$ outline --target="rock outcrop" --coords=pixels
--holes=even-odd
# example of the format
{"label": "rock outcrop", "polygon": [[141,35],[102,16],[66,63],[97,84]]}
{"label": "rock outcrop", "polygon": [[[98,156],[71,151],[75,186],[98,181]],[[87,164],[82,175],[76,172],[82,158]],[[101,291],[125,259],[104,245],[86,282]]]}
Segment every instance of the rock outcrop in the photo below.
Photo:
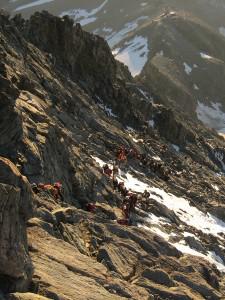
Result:
{"label": "rock outcrop", "polygon": [[[177,116],[176,112],[155,103],[150,95],[142,92],[142,86],[136,84],[124,67],[115,62],[105,41],[84,31],[67,18],[60,19],[45,12],[37,13],[29,20],[25,21],[18,16],[11,19],[6,14],[0,14],[0,56],[1,60],[0,107],[0,245],[0,291],[7,300],[55,299],[147,299],[222,299],[225,292],[224,274],[213,263],[223,267],[225,260],[223,231],[206,233],[208,229],[191,223],[190,211],[210,220],[219,226],[221,221],[206,213],[212,212],[221,218],[214,206],[222,206],[225,198],[223,177],[217,174],[223,169],[210,154],[213,149],[222,149],[225,142],[198,122],[192,122],[184,115]],[[115,161],[116,152],[121,145],[129,149],[135,149],[139,155],[135,158],[128,157],[127,164],[120,164],[119,180],[129,181],[129,188],[142,197],[145,188],[150,189],[150,196],[139,203],[138,208],[131,215],[131,226],[120,225],[118,221],[125,217],[122,208],[124,197],[114,185],[111,178],[102,173],[102,165],[106,162],[110,164]],[[41,187],[31,192],[31,183],[52,183],[60,181],[63,186],[63,194],[59,197]],[[186,204],[181,209],[167,205],[170,199]],[[90,203],[95,205],[94,213],[86,211]]]}
{"label": "rock outcrop", "polygon": [[0,212],[0,222],[1,226],[0,235],[1,244],[0,253],[1,260],[0,261],[0,289],[5,292],[20,290],[22,291],[27,289],[31,280],[33,269],[28,250],[26,232],[26,222],[32,215],[32,191],[26,178],[21,175],[15,165],[14,165],[8,160],[0,157],[0,197],[1,201]]}

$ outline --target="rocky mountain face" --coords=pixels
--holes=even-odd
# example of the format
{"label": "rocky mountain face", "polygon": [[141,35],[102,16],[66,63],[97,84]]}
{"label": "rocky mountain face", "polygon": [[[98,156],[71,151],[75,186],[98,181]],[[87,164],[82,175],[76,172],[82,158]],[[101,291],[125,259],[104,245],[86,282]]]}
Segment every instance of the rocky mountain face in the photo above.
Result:
{"label": "rocky mountain face", "polygon": [[[213,130],[208,129],[198,120],[158,102],[168,104],[161,91],[146,86],[143,80],[133,79],[125,67],[114,59],[110,48],[102,38],[84,31],[67,17],[58,18],[46,12],[36,13],[26,20],[19,16],[11,17],[1,11],[0,19],[0,193],[0,299],[6,300],[59,299],[147,299],[225,299],[225,258],[224,243],[225,239],[224,140]],[[138,204],[129,216],[129,225],[124,225],[123,191],[113,184],[112,178],[101,170],[105,163],[111,165],[115,160],[117,151],[121,146],[139,154],[127,157],[127,161],[119,163],[117,180],[124,183],[129,192],[138,196]],[[63,193],[58,197],[40,187],[37,192],[32,184],[62,182]]]}
{"label": "rocky mountain face", "polygon": [[188,1],[182,0],[152,0],[148,1],[126,0],[122,2],[117,0],[71,1],[47,0],[30,2],[26,0],[6,1],[1,2],[2,6],[14,14],[19,13],[28,18],[34,11],[46,9],[56,15],[68,15],[83,26],[88,31],[99,35],[105,38],[109,44],[115,57],[129,67],[133,76],[138,76],[141,81],[159,96],[159,102],[171,107],[176,107],[183,112],[187,112],[193,117],[202,121],[206,126],[213,128],[221,134],[225,131],[225,124],[224,120],[225,114],[224,90],[225,70],[224,64],[225,60],[224,52],[225,42],[225,23],[224,19],[225,9],[225,0],[192,0]]}

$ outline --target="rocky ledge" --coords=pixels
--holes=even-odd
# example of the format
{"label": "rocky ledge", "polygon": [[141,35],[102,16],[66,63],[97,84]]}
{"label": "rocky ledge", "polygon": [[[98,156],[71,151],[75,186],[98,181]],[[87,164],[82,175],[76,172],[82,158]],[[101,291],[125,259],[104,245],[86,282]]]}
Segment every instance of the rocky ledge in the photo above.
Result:
{"label": "rocky ledge", "polygon": [[[66,17],[61,19],[45,13],[37,13],[26,21],[19,16],[11,18],[4,13],[0,14],[0,174],[0,298],[5,300],[60,299],[189,299],[225,299],[225,255],[224,246],[225,234],[224,199],[224,140],[215,133],[183,114],[154,103],[154,95],[144,86],[134,81],[123,65],[114,60],[105,41],[100,38],[85,32]],[[128,215],[128,223],[124,223],[124,191],[117,187],[110,173],[106,174],[103,169],[107,163],[111,169],[121,147],[126,153],[127,159],[119,162],[116,176],[118,181],[123,182],[127,192],[138,197],[138,203]],[[54,182],[61,182],[64,190],[57,194]],[[53,193],[43,189],[46,183]]]}

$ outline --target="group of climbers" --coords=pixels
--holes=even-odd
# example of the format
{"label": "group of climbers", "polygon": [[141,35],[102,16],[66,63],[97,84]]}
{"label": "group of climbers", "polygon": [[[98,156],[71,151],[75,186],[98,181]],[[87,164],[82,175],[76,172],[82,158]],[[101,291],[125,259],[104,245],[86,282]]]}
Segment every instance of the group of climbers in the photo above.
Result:
{"label": "group of climbers", "polygon": [[[121,209],[123,214],[123,218],[116,221],[120,224],[126,225],[130,225],[130,217],[132,212],[134,214],[137,203],[142,202],[150,197],[150,194],[147,190],[143,193],[135,193],[127,189],[123,181],[119,182],[117,178],[119,171],[119,166],[121,162],[126,162],[131,159],[139,161],[140,165],[143,166],[150,167],[153,172],[156,173],[166,181],[169,177],[169,171],[165,170],[162,161],[151,158],[144,154],[140,154],[136,149],[132,148],[127,148],[124,146],[120,146],[116,152],[116,157],[115,161],[112,166],[105,164],[102,169],[103,173],[111,179],[112,179],[113,188],[120,193],[123,198],[121,205]],[[32,189],[35,194],[43,193],[53,197],[55,200],[59,200],[63,201],[63,195],[62,184],[59,182],[52,184],[34,183],[31,185]],[[85,208],[90,212],[95,212],[97,206],[93,203],[88,203]]]}
{"label": "group of climbers", "polygon": [[110,177],[112,176],[113,180],[118,173],[119,171],[118,165],[115,162],[112,167],[111,169],[108,164],[104,164],[103,169],[103,174],[104,174]]}
{"label": "group of climbers", "polygon": [[[146,189],[143,194],[139,193],[135,193],[130,190],[127,189],[124,182],[122,181],[119,182],[117,178],[116,179],[116,174],[118,174],[118,168],[116,164],[114,164],[112,169],[111,170],[109,166],[110,165],[106,164],[103,167],[103,173],[111,178],[112,176],[113,189],[118,191],[121,195],[123,198],[122,205],[121,203],[121,208],[123,215],[123,219],[121,219],[117,220],[118,223],[122,225],[129,225],[130,221],[130,215],[135,212],[135,209],[138,202],[143,202],[144,198],[146,201],[150,196],[150,194]],[[87,210],[91,212],[94,212],[95,208],[95,204],[88,204],[87,206]]]}
{"label": "group of climbers", "polygon": [[38,183],[39,184],[34,183],[33,182],[31,186],[34,193],[37,194],[44,192],[46,194],[53,197],[55,200],[59,200],[63,201],[63,188],[61,183],[60,182],[55,182],[54,184],[50,184]]}
{"label": "group of climbers", "polygon": [[118,163],[122,162],[126,162],[127,160],[131,158],[132,159],[140,159],[140,155],[136,149],[132,148],[127,148],[124,146],[120,146],[116,151],[116,160]]}
{"label": "group of climbers", "polygon": [[162,179],[166,181],[168,181],[171,173],[169,169],[165,166],[161,160],[155,160],[154,158],[150,157],[143,153],[139,153],[136,149],[132,148],[127,148],[124,146],[120,146],[116,152],[116,161],[119,165],[121,161],[122,162],[127,162],[128,160],[129,159],[138,160],[141,167],[142,166],[148,168]]}
{"label": "group of climbers", "polygon": [[146,190],[142,193],[135,193],[130,190],[128,190],[125,186],[124,182],[120,182],[116,185],[115,184],[116,180],[114,180],[114,187],[116,186],[119,193],[120,191],[121,196],[123,197],[123,201],[121,207],[123,214],[123,219],[119,220],[116,221],[121,224],[128,225],[130,224],[130,220],[131,214],[135,212],[135,209],[138,203],[142,203],[146,201],[150,197],[150,193]]}

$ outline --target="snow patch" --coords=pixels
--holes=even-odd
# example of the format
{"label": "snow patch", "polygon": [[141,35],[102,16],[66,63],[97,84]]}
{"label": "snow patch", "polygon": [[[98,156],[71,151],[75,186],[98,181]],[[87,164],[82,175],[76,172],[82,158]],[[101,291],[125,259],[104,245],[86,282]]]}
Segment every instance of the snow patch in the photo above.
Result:
{"label": "snow patch", "polygon": [[129,126],[126,126],[126,130],[133,133],[134,132],[136,131],[131,127]]}
{"label": "snow patch", "polygon": [[193,255],[194,256],[198,256],[203,258],[213,264],[215,264],[219,271],[225,272],[225,266],[223,260],[213,252],[207,252],[207,255],[206,255],[191,248],[187,245],[186,245],[185,241],[181,241],[178,243],[173,244],[178,250],[185,254]]}
{"label": "snow patch", "polygon": [[18,7],[13,11],[17,12],[15,11],[19,11],[32,7],[41,5],[55,1],[53,0],[36,0],[38,1],[34,1],[31,3],[27,3],[29,4],[22,5]]}
{"label": "snow patch", "polygon": [[207,60],[213,59],[213,57],[205,53],[201,52],[200,51],[200,56],[204,59],[209,59]]}
{"label": "snow patch", "polygon": [[218,103],[211,102],[211,106],[208,106],[198,101],[198,105],[196,111],[198,119],[202,121],[205,125],[211,128],[213,128],[219,133],[224,133],[225,127],[225,114],[221,109],[221,105],[222,104]]}
{"label": "snow patch", "polygon": [[193,237],[197,240],[199,240],[199,238],[198,238],[193,234],[189,232],[184,232],[183,235],[185,237]]}
{"label": "snow patch", "polygon": [[108,0],[105,0],[100,6],[96,8],[91,10],[92,11],[88,11],[85,9],[74,9],[62,12],[60,15],[60,17],[67,15],[74,19],[74,21],[79,22],[81,25],[81,27],[94,22],[98,19],[97,18],[95,15],[101,11],[104,6],[108,3]]}
{"label": "snow patch", "polygon": [[183,64],[184,66],[185,73],[188,75],[190,75],[192,71],[192,67],[188,65],[188,64],[184,62]]}
{"label": "snow patch", "polygon": [[114,30],[112,28],[108,27],[103,27],[102,31],[108,33],[112,32]]}
{"label": "snow patch", "polygon": [[148,93],[144,91],[140,88],[138,88],[138,91],[143,95],[146,100],[149,100]]}
{"label": "snow patch", "polygon": [[127,65],[132,75],[135,76],[141,73],[142,70],[147,61],[148,57],[149,50],[148,47],[148,39],[141,36],[136,36],[128,42],[125,43],[125,48],[121,50],[117,51],[117,54],[115,54],[115,58],[126,65]]}
{"label": "snow patch", "polygon": [[155,188],[151,188],[150,191],[155,193],[152,196],[155,200],[167,206],[171,210],[173,210],[178,217],[185,223],[190,226],[194,227],[199,230],[205,233],[210,234],[217,236],[221,233],[225,233],[225,223],[220,220],[214,216],[208,213],[206,214],[202,212],[195,207],[190,205],[189,201],[183,198],[179,198],[171,194],[167,193],[161,189]]}
{"label": "snow patch", "polygon": [[149,120],[148,123],[149,127],[155,128],[154,127],[155,125],[154,120]]}
{"label": "snow patch", "polygon": [[95,156],[90,156],[101,166],[99,167],[103,167],[106,163],[102,160],[99,158]]}
{"label": "snow patch", "polygon": [[105,111],[106,114],[110,117],[112,117],[117,118],[118,116],[112,112],[112,109],[107,107],[107,106],[101,103],[98,103],[98,105],[101,109]]}
{"label": "snow patch", "polygon": [[212,187],[215,191],[219,191],[219,187],[216,185],[211,184],[213,185],[211,185]]}
{"label": "snow patch", "polygon": [[157,161],[162,161],[160,157],[156,155],[157,156],[153,156],[152,158]]}
{"label": "snow patch", "polygon": [[[117,177],[118,181],[123,181],[127,189],[129,189],[134,192],[142,193],[146,190],[150,192],[151,198],[155,199],[158,202],[163,204],[177,215],[185,223],[207,234],[211,234],[217,236],[221,233],[225,234],[225,223],[212,215],[208,213],[205,214],[195,207],[190,205],[190,203],[185,199],[166,192],[163,189],[151,187],[147,184],[138,179],[133,175],[128,172],[124,173],[119,170],[119,174]],[[141,219],[145,220],[143,224],[139,223],[136,225],[139,227],[152,232],[160,236],[183,253],[186,254],[202,257],[211,263],[215,264],[219,270],[225,272],[225,266],[223,261],[214,251],[209,251],[205,254],[204,254],[189,247],[184,240],[174,243],[170,242],[170,238],[177,235],[171,232],[170,235],[164,228],[164,224],[168,229],[169,220],[165,218],[159,217],[151,213],[147,213],[138,208],[137,211],[144,213],[145,217]],[[93,156],[92,157],[101,167],[106,163],[97,157]],[[199,240],[194,234],[187,232],[183,232],[183,236],[186,237],[191,236]]]}
{"label": "snow patch", "polygon": [[190,205],[189,201],[185,199],[166,192],[162,189],[157,188],[153,187],[150,188],[147,184],[141,181],[136,178],[131,174],[127,173],[120,179],[124,181],[126,187],[136,192],[140,192],[141,193],[147,190],[150,192],[152,198],[158,202],[164,204],[168,208],[174,212],[183,222],[190,226],[194,227],[199,230],[205,233],[210,234],[217,236],[221,233],[225,234],[225,223],[209,213],[206,214],[201,211],[195,207]]}
{"label": "snow patch", "polygon": [[149,18],[148,16],[142,16],[131,22],[126,23],[124,26],[124,28],[117,32],[113,32],[110,36],[106,37],[108,43],[111,48],[112,48],[120,42],[125,38],[126,38],[129,33],[135,30],[138,26],[140,21],[141,21],[145,20]]}
{"label": "snow patch", "polygon": [[172,144],[173,149],[177,152],[180,152],[180,147],[178,145]]}

